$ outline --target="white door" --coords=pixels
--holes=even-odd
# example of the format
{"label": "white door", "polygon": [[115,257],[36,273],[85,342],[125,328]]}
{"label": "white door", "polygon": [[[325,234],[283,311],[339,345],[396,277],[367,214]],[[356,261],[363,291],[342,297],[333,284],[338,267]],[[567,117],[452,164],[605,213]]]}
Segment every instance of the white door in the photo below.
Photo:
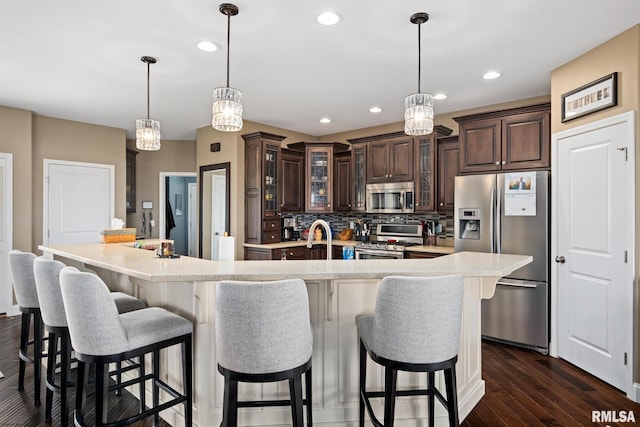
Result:
{"label": "white door", "polygon": [[51,244],[80,243],[94,243],[100,241],[99,231],[110,228],[110,224],[114,214],[114,165],[93,164],[50,160],[45,159],[44,188],[44,207],[43,242]]}
{"label": "white door", "polygon": [[557,294],[558,332],[558,355],[621,390],[631,392],[633,355],[632,336],[634,234],[634,121],[632,113],[608,119],[554,136],[557,158],[553,191],[555,202],[557,239],[554,245]]}
{"label": "white door", "polygon": [[212,218],[211,229],[213,234],[211,248],[211,260],[219,260],[219,243],[220,237],[224,236],[226,224],[226,206],[225,202],[226,198],[226,179],[223,171],[215,171],[212,175],[212,207],[211,205]]}
{"label": "white door", "polygon": [[13,242],[12,235],[13,231],[12,220],[13,207],[12,184],[12,154],[6,153],[0,153],[0,313],[6,313],[9,315],[16,315],[18,310],[13,308],[12,280],[9,272],[8,259],[8,252],[13,249]]}
{"label": "white door", "polygon": [[197,187],[197,183],[188,183],[188,252],[188,256],[193,257],[197,257]]}

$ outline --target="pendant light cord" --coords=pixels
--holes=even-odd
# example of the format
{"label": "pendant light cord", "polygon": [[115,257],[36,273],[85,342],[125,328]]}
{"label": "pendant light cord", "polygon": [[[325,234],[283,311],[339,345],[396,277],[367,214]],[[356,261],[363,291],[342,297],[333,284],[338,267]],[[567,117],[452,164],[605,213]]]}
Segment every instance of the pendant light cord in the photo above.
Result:
{"label": "pendant light cord", "polygon": [[229,68],[230,48],[230,26],[231,16],[229,13],[227,16],[228,20],[227,31],[227,82],[226,86],[229,87]]}
{"label": "pendant light cord", "polygon": [[147,118],[149,121],[150,117],[150,82],[149,84],[150,78],[150,62],[147,62]]}
{"label": "pendant light cord", "polygon": [[418,24],[418,93],[421,93],[421,85],[420,87],[421,79],[421,24]]}

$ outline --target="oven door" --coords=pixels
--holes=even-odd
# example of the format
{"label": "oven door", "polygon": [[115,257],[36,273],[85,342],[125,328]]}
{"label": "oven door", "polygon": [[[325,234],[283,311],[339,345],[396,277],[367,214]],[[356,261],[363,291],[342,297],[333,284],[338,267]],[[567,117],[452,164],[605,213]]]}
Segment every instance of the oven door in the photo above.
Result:
{"label": "oven door", "polygon": [[404,258],[404,251],[389,251],[377,249],[373,249],[355,248],[355,259],[400,259]]}

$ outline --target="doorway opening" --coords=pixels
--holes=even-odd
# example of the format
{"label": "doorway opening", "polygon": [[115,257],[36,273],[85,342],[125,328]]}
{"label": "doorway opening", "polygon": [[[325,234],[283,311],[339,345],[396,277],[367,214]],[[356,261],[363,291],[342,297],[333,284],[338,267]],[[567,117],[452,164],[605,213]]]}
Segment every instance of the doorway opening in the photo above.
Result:
{"label": "doorway opening", "polygon": [[160,173],[159,219],[159,239],[170,239],[174,241],[174,249],[176,254],[191,256],[197,256],[197,242],[192,231],[196,226],[195,221],[195,214],[197,210],[197,201],[194,193],[190,188],[196,184],[196,173]]}

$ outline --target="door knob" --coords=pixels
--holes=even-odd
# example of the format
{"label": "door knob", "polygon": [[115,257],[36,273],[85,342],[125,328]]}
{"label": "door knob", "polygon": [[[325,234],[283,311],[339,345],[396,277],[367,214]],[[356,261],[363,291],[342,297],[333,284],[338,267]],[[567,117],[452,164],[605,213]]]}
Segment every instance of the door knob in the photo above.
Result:
{"label": "door knob", "polygon": [[558,263],[564,264],[565,262],[566,261],[564,256],[556,256],[555,261]]}

